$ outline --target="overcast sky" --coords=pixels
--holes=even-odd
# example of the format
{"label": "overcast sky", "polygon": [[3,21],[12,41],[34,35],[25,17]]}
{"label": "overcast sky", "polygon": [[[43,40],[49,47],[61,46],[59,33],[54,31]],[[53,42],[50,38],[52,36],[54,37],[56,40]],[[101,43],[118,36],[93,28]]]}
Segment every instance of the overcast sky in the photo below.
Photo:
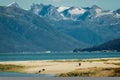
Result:
{"label": "overcast sky", "polygon": [[29,9],[31,7],[29,6],[33,4],[31,3],[36,3],[41,4],[39,3],[47,4],[51,4],[55,6],[69,6],[84,7],[88,7],[89,5],[89,7],[93,5],[97,5],[102,8],[106,10],[115,10],[119,8],[120,8],[120,0],[0,0],[0,6],[5,6],[13,2],[17,2],[20,6],[21,7],[25,9]]}

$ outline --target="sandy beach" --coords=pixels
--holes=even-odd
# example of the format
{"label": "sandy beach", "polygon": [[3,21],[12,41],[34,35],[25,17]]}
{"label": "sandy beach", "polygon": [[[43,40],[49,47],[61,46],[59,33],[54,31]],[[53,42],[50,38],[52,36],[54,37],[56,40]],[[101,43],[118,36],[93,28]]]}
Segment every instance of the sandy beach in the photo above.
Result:
{"label": "sandy beach", "polygon": [[[48,60],[32,61],[14,61],[4,62],[0,62],[0,65],[15,65],[22,66],[24,67],[19,70],[15,70],[13,69],[9,71],[20,72],[28,73],[43,74],[58,74],[70,72],[78,69],[82,69],[95,68],[93,67],[100,68],[116,68],[120,67],[120,65],[114,65],[117,64],[115,63],[120,64],[120,58],[108,58],[103,59],[93,59],[77,60]],[[80,63],[81,65],[78,64]]]}

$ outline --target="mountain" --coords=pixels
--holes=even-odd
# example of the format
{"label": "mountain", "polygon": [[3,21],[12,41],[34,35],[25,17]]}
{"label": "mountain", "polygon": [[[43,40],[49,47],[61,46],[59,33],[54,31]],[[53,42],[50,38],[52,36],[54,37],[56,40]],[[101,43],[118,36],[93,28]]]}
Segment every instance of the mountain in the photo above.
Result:
{"label": "mountain", "polygon": [[75,7],[71,7],[67,9],[61,12],[60,11],[61,15],[63,15],[64,18],[63,19],[78,20],[76,19],[87,11],[86,10],[81,8],[82,9]]}
{"label": "mountain", "polygon": [[65,34],[58,31],[48,23],[42,18],[39,16],[30,12],[31,11],[22,10],[24,9],[11,5],[13,6],[8,6],[6,7],[0,6],[0,52],[29,52],[46,51],[70,51],[74,48],[81,47],[81,48],[86,46],[87,45],[83,43],[79,41],[78,41],[71,37]]}
{"label": "mountain", "polygon": [[89,45],[90,46],[98,45],[105,42],[118,38],[120,38],[120,11],[119,9],[114,11],[108,10],[104,10],[98,6],[96,5],[91,6],[93,7],[84,7],[80,8],[76,7],[68,7],[64,6],[56,7],[52,5],[37,4],[33,4],[30,9],[31,10],[24,10],[21,8],[19,6],[16,2],[14,2],[5,7],[0,6],[0,52],[12,52],[31,51],[48,51],[46,50],[55,51],[67,51],[71,50],[75,48],[83,48]]}
{"label": "mountain", "polygon": [[120,14],[120,9],[118,9],[114,12]]}
{"label": "mountain", "polygon": [[40,16],[48,19],[57,20],[61,20],[62,18],[62,17],[58,11],[57,11],[56,7],[55,7],[51,5],[37,4],[33,4],[31,7],[30,12],[34,13]]}
{"label": "mountain", "polygon": [[15,7],[20,8],[20,6],[15,2],[10,3],[12,4],[7,5],[7,7]]}
{"label": "mountain", "polygon": [[69,8],[70,7],[63,6],[59,6],[61,7],[57,7],[57,11],[59,12],[63,12],[65,10]]}
{"label": "mountain", "polygon": [[111,40],[100,45],[89,48],[81,49],[75,49],[74,52],[85,51],[120,51],[120,39],[113,39],[115,40]]}
{"label": "mountain", "polygon": [[80,21],[80,17],[84,18],[83,17],[83,16],[86,17],[88,18],[86,19],[93,19],[91,20],[98,18],[98,17],[109,16],[111,15],[111,17],[115,17],[117,12],[119,15],[120,10],[119,9],[115,11],[108,10],[104,10],[98,6],[96,5],[91,6],[93,7],[81,7],[83,8],[76,7],[72,6],[74,7],[68,7],[64,6],[56,7],[52,5],[37,4],[33,4],[31,7],[31,9],[29,11],[38,15],[42,17],[48,18],[54,20],[59,19],[56,21],[63,20],[69,20]]}
{"label": "mountain", "polygon": [[[96,5],[91,6],[93,7],[84,7],[80,8],[76,7],[67,7],[63,6],[57,7],[54,6],[54,11],[50,10],[46,13],[53,13],[53,12],[59,14],[59,16],[55,14],[52,18],[50,14],[47,15],[47,18],[41,15],[37,14],[38,15],[46,20],[46,22],[53,26],[55,28],[59,31],[68,35],[72,37],[77,40],[81,41],[88,44],[92,46],[95,45],[101,44],[102,43],[113,39],[120,38],[120,18],[119,9],[114,11],[110,10],[104,10],[98,6]],[[34,13],[34,11],[31,11],[31,9],[36,9],[33,7],[29,10]],[[54,20],[57,16],[59,19]],[[40,9],[39,13],[43,13]],[[39,8],[41,8],[40,5]],[[43,10],[43,5],[42,8]],[[47,4],[46,6],[48,6]]]}

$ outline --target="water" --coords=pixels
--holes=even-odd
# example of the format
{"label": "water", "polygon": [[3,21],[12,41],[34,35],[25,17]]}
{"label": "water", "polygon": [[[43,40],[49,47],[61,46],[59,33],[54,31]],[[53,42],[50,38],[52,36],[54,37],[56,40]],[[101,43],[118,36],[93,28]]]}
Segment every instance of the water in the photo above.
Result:
{"label": "water", "polygon": [[0,72],[0,77],[51,77],[55,75],[42,74],[30,74],[24,73],[12,72]]}
{"label": "water", "polygon": [[66,59],[85,59],[100,58],[113,58],[120,57],[120,52],[112,52],[108,53],[107,51],[107,53],[103,52],[105,53],[101,52],[96,52],[98,53],[94,52],[89,52],[91,53],[87,52],[81,53],[83,52],[79,53],[69,53],[65,52],[67,53],[0,53],[0,61],[18,61],[33,60],[51,60]]}
{"label": "water", "polygon": [[[19,61],[34,60],[51,60],[66,59],[85,59],[100,58],[120,58],[120,52],[112,52],[108,53],[107,51],[107,53],[99,52],[95,53],[97,52],[92,52],[88,53],[90,52],[78,53],[69,53],[65,52],[67,53],[0,53],[0,61]],[[0,72],[0,77],[49,77],[54,75],[40,74],[27,74],[23,73],[9,72]]]}

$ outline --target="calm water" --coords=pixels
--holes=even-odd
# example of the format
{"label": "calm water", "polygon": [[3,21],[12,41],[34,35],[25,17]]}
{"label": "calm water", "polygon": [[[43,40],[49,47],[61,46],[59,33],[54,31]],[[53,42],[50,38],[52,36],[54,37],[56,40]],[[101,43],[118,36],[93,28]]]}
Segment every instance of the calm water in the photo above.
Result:
{"label": "calm water", "polygon": [[12,72],[0,72],[0,77],[51,77],[55,75],[40,74],[30,74],[24,73]]}
{"label": "calm water", "polygon": [[50,60],[65,59],[84,59],[99,58],[111,58],[120,57],[120,52],[112,52],[108,53],[98,52],[100,53],[90,52],[92,53],[86,52],[87,53],[83,52],[85,53],[0,53],[0,61],[17,61],[32,60]]}

